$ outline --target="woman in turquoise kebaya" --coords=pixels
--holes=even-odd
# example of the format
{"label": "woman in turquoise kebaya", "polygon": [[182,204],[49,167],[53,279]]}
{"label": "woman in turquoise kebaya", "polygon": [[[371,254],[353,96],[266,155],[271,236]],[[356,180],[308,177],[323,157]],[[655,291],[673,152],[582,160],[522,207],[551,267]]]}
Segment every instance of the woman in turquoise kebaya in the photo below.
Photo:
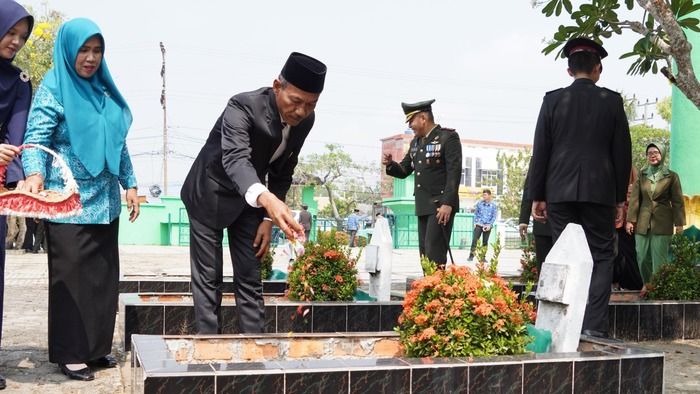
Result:
{"label": "woman in turquoise kebaya", "polygon": [[[65,159],[77,182],[83,210],[79,216],[50,220],[47,224],[48,257],[50,281],[49,296],[49,360],[58,364],[62,372],[74,380],[93,380],[94,375],[90,367],[115,367],[116,361],[110,356],[118,295],[119,266],[118,231],[121,202],[120,185],[125,191],[131,222],[137,218],[139,210],[136,188],[137,184],[126,145],[126,136],[132,120],[128,105],[114,83],[104,59],[105,41],[97,25],[88,19],[78,18],[65,23],[59,29],[55,43],[53,65],[38,88],[30,113],[24,142],[43,145],[55,151]],[[25,188],[34,193],[46,189],[63,189],[61,169],[53,165],[50,157],[36,149],[27,149],[22,156],[26,176]]]}

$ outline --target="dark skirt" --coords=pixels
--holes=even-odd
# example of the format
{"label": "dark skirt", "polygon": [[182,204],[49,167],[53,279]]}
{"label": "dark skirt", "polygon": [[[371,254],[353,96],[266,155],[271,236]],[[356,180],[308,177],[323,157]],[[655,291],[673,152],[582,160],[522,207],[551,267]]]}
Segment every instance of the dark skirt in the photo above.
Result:
{"label": "dark skirt", "polygon": [[48,244],[49,284],[49,315],[48,322],[49,344],[49,360],[55,364],[82,363],[97,359],[111,353],[118,298],[119,265],[118,242],[118,219],[107,225],[47,223],[46,233]]}
{"label": "dark skirt", "polygon": [[4,276],[5,266],[6,253],[5,244],[5,240],[7,232],[7,216],[0,216],[0,341],[1,343],[2,336],[3,310],[4,300],[5,274]]}

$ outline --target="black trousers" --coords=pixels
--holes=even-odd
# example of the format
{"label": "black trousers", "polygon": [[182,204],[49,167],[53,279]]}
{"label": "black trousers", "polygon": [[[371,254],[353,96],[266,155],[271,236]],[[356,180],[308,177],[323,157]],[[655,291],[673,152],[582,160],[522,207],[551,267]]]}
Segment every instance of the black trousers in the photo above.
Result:
{"label": "black trousers", "polygon": [[7,233],[7,220],[6,216],[0,216],[0,343],[2,338],[3,313],[5,276],[4,277],[6,254],[5,244],[5,240]]}
{"label": "black trousers", "polygon": [[541,272],[541,267],[553,245],[552,236],[548,235],[540,235],[534,234],[535,246],[535,253],[536,255],[538,272]]}
{"label": "black trousers", "polygon": [[637,262],[635,236],[627,233],[624,226],[616,230],[618,246],[618,253],[614,262],[613,277],[613,282],[619,283],[620,287],[630,290],[639,290],[643,287],[643,283]]}
{"label": "black trousers", "polygon": [[608,307],[611,290],[613,264],[616,254],[615,228],[614,224],[615,216],[615,207],[592,203],[582,202],[566,202],[562,203],[547,203],[548,220],[551,226],[553,240],[555,243],[568,223],[575,223],[581,225],[585,233],[588,245],[594,262],[587,304],[582,329],[608,332]]}
{"label": "black trousers", "polygon": [[[197,332],[201,334],[220,334],[222,329],[221,309],[223,274],[223,253],[222,248],[223,230],[212,228],[190,216],[190,239],[191,283]],[[260,262],[253,247],[254,240],[261,218],[255,209],[246,207],[241,214],[227,229],[234,276],[234,292],[240,333],[264,333],[264,303],[262,291],[262,281],[260,275]]]}
{"label": "black trousers", "polygon": [[68,364],[73,363],[82,363],[100,358],[111,352],[118,298],[119,268],[118,235],[119,224],[117,219],[110,224],[74,224],[46,223],[46,234],[48,242],[49,294],[48,306],[49,360],[54,363]]}
{"label": "black trousers", "polygon": [[474,225],[473,237],[470,252],[470,256],[474,256],[473,255],[476,249],[479,238],[482,238],[482,245],[488,245],[488,242],[490,235],[491,230],[487,231],[483,231],[483,226],[479,225]]}
{"label": "black trousers", "polygon": [[445,265],[447,261],[448,246],[454,221],[455,213],[453,213],[450,218],[447,224],[443,226],[437,222],[437,218],[435,214],[418,216],[418,229],[419,251],[420,255],[425,256],[430,260],[440,265]]}

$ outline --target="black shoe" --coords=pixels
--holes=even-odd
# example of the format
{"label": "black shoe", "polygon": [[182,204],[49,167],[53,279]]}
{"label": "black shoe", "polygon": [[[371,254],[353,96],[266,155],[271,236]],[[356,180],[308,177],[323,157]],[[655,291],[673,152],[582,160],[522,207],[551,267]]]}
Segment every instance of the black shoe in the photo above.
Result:
{"label": "black shoe", "polygon": [[106,368],[113,368],[117,366],[117,361],[114,356],[109,355],[107,355],[97,359],[87,362],[87,365],[95,367]]}
{"label": "black shoe", "polygon": [[609,336],[607,332],[594,330],[585,329],[582,331],[582,335],[599,338],[609,338]]}
{"label": "black shoe", "polygon": [[6,387],[6,380],[1,374],[0,376],[0,390],[4,390]]}
{"label": "black shoe", "polygon": [[65,364],[58,364],[60,369],[62,373],[71,379],[85,381],[89,381],[94,380],[95,377],[94,374],[88,366],[82,369],[74,371],[67,368]]}

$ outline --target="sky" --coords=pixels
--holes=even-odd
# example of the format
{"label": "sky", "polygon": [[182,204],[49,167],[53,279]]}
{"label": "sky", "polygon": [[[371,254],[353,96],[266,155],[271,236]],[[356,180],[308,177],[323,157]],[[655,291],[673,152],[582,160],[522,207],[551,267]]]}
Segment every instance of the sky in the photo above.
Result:
{"label": "sky", "polygon": [[[88,17],[101,27],[105,40],[105,58],[115,81],[130,106],[135,118],[127,140],[140,189],[145,190],[153,184],[163,185],[163,113],[159,100],[162,86],[160,41],[166,47],[167,120],[168,130],[168,195],[176,195],[193,161],[231,95],[271,85],[291,51],[303,52],[325,62],[328,67],[325,87],[316,109],[316,122],[300,155],[324,152],[326,143],[340,144],[357,162],[379,164],[381,139],[406,131],[400,103],[436,99],[433,109],[439,125],[457,129],[461,138],[523,143],[531,143],[542,97],[546,92],[570,84],[565,61],[541,54],[545,42],[565,19],[546,18],[526,0],[474,1],[382,1],[276,0],[260,1],[202,0],[197,2],[175,0],[107,1],[83,0],[22,1],[39,11],[46,7],[62,12],[67,18]],[[629,32],[605,42],[610,56],[603,61],[604,71],[598,84],[644,101],[670,96],[671,87],[659,74],[642,77],[625,75],[631,59],[618,60],[639,37]],[[646,107],[649,115],[654,112],[653,126],[666,127],[653,107]],[[637,11],[628,18],[640,18]]]}

